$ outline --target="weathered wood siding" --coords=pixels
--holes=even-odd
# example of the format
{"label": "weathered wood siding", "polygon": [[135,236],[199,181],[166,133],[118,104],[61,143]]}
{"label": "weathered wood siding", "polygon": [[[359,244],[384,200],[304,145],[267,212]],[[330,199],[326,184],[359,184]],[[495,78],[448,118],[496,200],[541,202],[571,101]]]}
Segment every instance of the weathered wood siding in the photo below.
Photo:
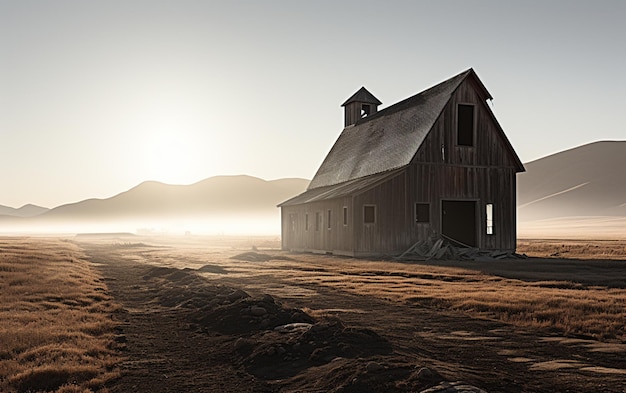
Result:
{"label": "weathered wood siding", "polygon": [[[464,200],[475,200],[478,204],[477,220],[478,246],[487,249],[501,249],[514,250],[516,241],[515,171],[516,165],[512,152],[508,149],[492,113],[473,87],[471,80],[467,79],[458,88],[417,153],[410,168],[409,178],[413,179],[418,183],[410,186],[416,193],[416,202],[427,200],[431,202],[431,228],[434,233],[440,233],[441,229],[440,223],[441,200],[447,199]],[[475,106],[474,117],[475,125],[473,146],[458,146],[456,138],[457,104],[471,104]],[[494,235],[486,235],[486,206],[489,202],[493,204]]]}
{"label": "weathered wood siding", "polygon": [[[282,234],[282,248],[288,250],[318,252],[331,252],[337,254],[353,255],[354,251],[353,242],[353,235],[354,227],[352,221],[353,217],[352,196],[293,206],[281,206]],[[348,207],[348,225],[343,224],[343,207]],[[330,209],[330,225],[329,227],[328,213]],[[308,215],[308,229],[305,227]],[[319,223],[315,226],[319,216]]]}
{"label": "weathered wood siding", "polygon": [[[411,241],[411,232],[406,230],[410,226],[412,213],[407,203],[407,173],[403,171],[398,175],[375,187],[359,194],[354,197],[355,254],[360,255],[393,255],[404,250]],[[364,223],[364,209],[366,205],[375,206],[376,214],[374,223]]]}
{"label": "weathered wood siding", "polygon": [[[367,190],[361,190],[350,196],[307,204],[282,207],[282,242],[284,249],[318,252],[329,252],[348,255],[392,255],[399,254],[418,241],[441,233],[441,208],[443,200],[467,200],[476,202],[477,246],[484,249],[514,250],[516,242],[516,220],[515,191],[516,162],[514,153],[510,150],[496,121],[485,101],[479,96],[471,78],[467,78],[459,87],[435,123],[410,164],[397,175]],[[457,142],[457,104],[474,104],[474,137],[472,146],[459,146]],[[429,203],[430,222],[415,222],[415,203]],[[493,234],[486,234],[486,204],[493,204]],[[375,223],[364,223],[364,208],[367,204],[376,206]],[[348,207],[348,225],[343,225],[343,206]],[[321,215],[321,222],[316,230],[316,213]],[[305,216],[308,215],[309,227],[305,228]],[[330,229],[328,225],[328,214],[331,210]]]}

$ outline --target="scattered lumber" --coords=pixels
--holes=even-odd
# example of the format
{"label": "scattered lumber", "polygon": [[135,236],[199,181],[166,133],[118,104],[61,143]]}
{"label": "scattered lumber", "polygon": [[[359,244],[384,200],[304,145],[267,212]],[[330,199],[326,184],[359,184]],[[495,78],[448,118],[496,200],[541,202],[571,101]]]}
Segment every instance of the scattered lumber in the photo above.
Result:
{"label": "scattered lumber", "polygon": [[445,237],[435,238],[430,238],[419,240],[400,255],[394,260],[405,261],[449,260],[461,260],[484,261],[489,261],[505,259],[525,259],[527,256],[504,250],[482,250],[455,242],[453,239],[446,239]]}

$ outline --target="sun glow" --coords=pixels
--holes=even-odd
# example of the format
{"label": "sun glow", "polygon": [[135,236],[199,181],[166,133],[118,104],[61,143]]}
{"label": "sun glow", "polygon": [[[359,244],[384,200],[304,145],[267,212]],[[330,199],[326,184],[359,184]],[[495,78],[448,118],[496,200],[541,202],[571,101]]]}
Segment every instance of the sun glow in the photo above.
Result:
{"label": "sun glow", "polygon": [[201,113],[191,105],[184,105],[185,100],[181,97],[171,97],[167,99],[163,97],[155,97],[145,103],[126,125],[127,132],[132,136],[130,153],[134,165],[141,170],[143,180],[153,180],[176,184],[186,184],[200,180],[209,174],[218,154],[216,146],[207,143],[211,136],[208,127],[210,123],[205,114]]}

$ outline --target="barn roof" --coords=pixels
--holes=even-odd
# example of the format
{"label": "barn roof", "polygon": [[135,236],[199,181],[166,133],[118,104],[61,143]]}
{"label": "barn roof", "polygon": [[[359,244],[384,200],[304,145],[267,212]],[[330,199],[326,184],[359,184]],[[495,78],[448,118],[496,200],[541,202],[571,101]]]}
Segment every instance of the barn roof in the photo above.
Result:
{"label": "barn roof", "polygon": [[454,92],[468,75],[473,75],[480,94],[485,100],[491,97],[471,68],[437,85],[360,120],[355,124],[345,128],[321,165],[307,189],[312,189],[334,185],[355,179],[400,168],[409,164]]}
{"label": "barn roof", "polygon": [[348,181],[339,185],[335,185],[320,187],[314,189],[310,189],[301,194],[294,197],[278,205],[279,206],[285,206],[296,205],[318,201],[332,199],[349,195],[356,194],[366,191],[379,184],[393,177],[401,172],[401,170],[394,170],[368,176],[361,178]]}
{"label": "barn roof", "polygon": [[341,106],[345,106],[352,102],[358,102],[367,103],[379,105],[383,104],[364,87],[361,87],[358,91],[345,101]]}

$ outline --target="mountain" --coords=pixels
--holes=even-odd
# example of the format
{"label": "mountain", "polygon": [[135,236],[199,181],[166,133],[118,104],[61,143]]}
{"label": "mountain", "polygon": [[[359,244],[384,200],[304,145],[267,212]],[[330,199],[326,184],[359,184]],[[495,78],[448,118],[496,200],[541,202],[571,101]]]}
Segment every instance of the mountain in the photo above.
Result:
{"label": "mountain", "polygon": [[517,176],[518,195],[518,219],[522,221],[561,217],[584,216],[626,216],[626,141],[602,141],[585,145],[545,157],[525,164],[526,172]]}
{"label": "mountain", "polygon": [[[178,226],[213,222],[233,226],[235,222],[245,231],[246,219],[251,223],[255,221],[273,219],[274,233],[280,233],[277,204],[305,190],[309,182],[305,179],[281,179],[269,181],[249,176],[239,176],[220,176],[212,177],[190,185],[173,185],[152,181],[147,181],[127,191],[106,199],[90,199],[53,208],[37,216],[18,221],[6,218],[1,221],[5,224],[5,232],[10,227],[38,228],[40,232],[61,225],[66,232],[77,232],[76,226],[90,225],[90,230],[99,231],[98,224],[107,230],[122,230],[112,224],[125,222],[124,230],[134,230],[143,226],[161,228],[169,226]],[[220,231],[214,224],[212,231]]]}
{"label": "mountain", "polygon": [[277,204],[304,190],[308,184],[308,179],[283,179],[268,181],[249,176],[240,176],[220,176],[209,178],[191,185],[172,185],[151,181],[145,182],[127,191],[107,199],[89,199],[76,203],[59,206],[42,215],[41,219],[73,219],[88,220],[101,218],[160,217],[192,217],[205,214],[234,214],[267,213],[275,212]]}
{"label": "mountain", "polygon": [[0,206],[0,215],[4,216],[19,217],[32,217],[37,216],[46,212],[50,209],[30,204],[27,204],[17,209],[1,205]]}

